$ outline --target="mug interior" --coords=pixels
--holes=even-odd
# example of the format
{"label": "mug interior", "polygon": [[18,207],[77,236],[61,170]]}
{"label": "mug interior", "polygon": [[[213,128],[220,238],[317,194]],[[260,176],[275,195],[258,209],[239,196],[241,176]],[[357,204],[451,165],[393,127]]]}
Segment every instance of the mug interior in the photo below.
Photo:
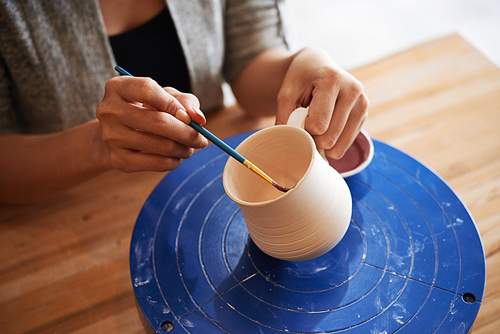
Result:
{"label": "mug interior", "polygon": [[[284,125],[282,126],[275,126],[261,130],[253,134],[243,141],[236,149],[238,153],[257,166],[279,184],[286,187],[294,187],[306,173],[310,167],[314,155],[315,145],[309,134],[302,129]],[[225,167],[223,176],[226,192],[236,203],[259,204],[287,194],[278,190],[246,167],[233,159],[229,159]]]}

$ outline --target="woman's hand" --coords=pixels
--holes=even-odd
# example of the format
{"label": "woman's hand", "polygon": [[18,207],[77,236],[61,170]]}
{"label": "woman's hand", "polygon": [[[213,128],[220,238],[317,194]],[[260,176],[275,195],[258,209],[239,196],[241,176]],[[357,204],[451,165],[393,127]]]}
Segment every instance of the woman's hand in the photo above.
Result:
{"label": "woman's hand", "polygon": [[176,116],[185,121],[191,119],[199,124],[205,124],[205,119],[199,108],[199,101],[194,95],[182,93],[172,88],[162,88],[153,79],[134,77],[117,77],[108,81],[105,88],[105,94],[95,113],[101,124],[102,138],[109,148],[109,157],[111,166],[124,172],[147,171],[168,171],[177,168],[181,160],[189,158],[193,154],[194,149],[206,147],[209,142],[195,130],[174,116]]}
{"label": "woman's hand", "polygon": [[328,54],[324,50],[313,48],[305,48],[294,55],[285,76],[278,94],[278,107],[276,124],[286,124],[290,114],[295,109],[297,104],[310,108],[305,124],[305,128],[313,137],[318,147],[325,149],[328,156],[337,159],[341,158],[357,136],[367,115],[368,101],[364,93],[362,84],[350,74],[338,67]]}

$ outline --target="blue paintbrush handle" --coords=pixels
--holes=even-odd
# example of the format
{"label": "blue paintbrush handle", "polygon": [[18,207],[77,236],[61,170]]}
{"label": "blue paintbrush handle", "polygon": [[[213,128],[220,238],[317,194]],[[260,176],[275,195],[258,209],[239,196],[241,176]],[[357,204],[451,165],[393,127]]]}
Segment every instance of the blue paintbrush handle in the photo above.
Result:
{"label": "blue paintbrush handle", "polygon": [[122,67],[117,65],[116,67],[115,65],[115,68],[116,72],[120,73],[122,75],[128,75],[129,77],[133,77],[133,75],[129,73]]}
{"label": "blue paintbrush handle", "polygon": [[131,74],[127,71],[121,67],[119,66],[115,66],[115,70],[121,74],[121,75],[132,76],[134,75]]}
{"label": "blue paintbrush handle", "polygon": [[192,127],[218,147],[235,159],[241,163],[243,163],[246,159],[224,142],[210,132],[200,125],[192,121],[188,124]]}
{"label": "blue paintbrush handle", "polygon": [[[224,142],[207,130],[200,125],[192,121],[191,121],[189,125],[209,140],[218,147],[235,159],[243,164],[246,159]],[[128,71],[119,66],[114,67],[121,75],[132,76]]]}

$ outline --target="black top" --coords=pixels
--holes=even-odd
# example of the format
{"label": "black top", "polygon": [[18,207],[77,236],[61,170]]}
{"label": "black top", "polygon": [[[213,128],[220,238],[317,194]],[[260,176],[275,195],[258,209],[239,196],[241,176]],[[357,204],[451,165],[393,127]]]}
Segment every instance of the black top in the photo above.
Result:
{"label": "black top", "polygon": [[117,35],[108,37],[109,38],[117,64],[122,67],[135,76],[146,77],[151,77],[163,87],[168,86],[173,87],[182,92],[191,92],[190,80],[185,58],[174,24],[167,7],[161,13],[145,24],[127,32]]}

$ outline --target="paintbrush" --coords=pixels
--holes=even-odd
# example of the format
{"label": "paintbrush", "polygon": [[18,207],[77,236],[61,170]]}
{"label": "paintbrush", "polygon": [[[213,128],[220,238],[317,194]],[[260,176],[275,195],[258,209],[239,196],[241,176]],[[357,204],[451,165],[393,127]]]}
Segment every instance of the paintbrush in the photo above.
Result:
{"label": "paintbrush", "polygon": [[[242,164],[269,183],[277,189],[283,192],[286,192],[291,189],[280,185],[250,161],[246,159],[232,148],[224,142],[200,125],[192,120],[188,123],[184,120],[180,119],[193,128],[205,137],[214,144],[225,152],[230,156]],[[115,70],[122,75],[133,76],[127,71],[119,66],[115,66]]]}

